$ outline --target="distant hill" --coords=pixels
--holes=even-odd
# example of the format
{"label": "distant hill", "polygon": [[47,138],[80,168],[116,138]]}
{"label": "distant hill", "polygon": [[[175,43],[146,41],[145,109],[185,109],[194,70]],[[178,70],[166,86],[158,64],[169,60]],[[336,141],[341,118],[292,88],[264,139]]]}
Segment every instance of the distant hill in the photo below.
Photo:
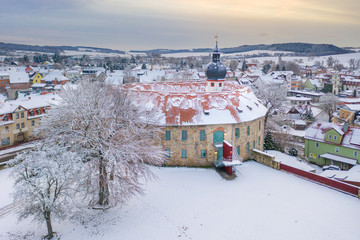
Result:
{"label": "distant hill", "polygon": [[[317,56],[341,54],[355,52],[347,48],[340,48],[331,44],[322,44],[300,43],[282,43],[280,44],[275,44],[267,45],[263,44],[253,45],[244,45],[236,47],[226,48],[221,48],[221,53],[238,53],[256,50],[288,51],[293,52],[298,56]],[[70,51],[87,51],[91,52],[93,51],[103,53],[112,53],[125,54],[125,51],[116,50],[105,48],[78,46],[45,46],[31,45],[7,43],[0,42],[0,52],[15,51],[17,50],[22,51],[43,52],[47,53],[64,52],[65,50]],[[214,49],[206,48],[196,48],[194,49],[182,49],[176,50],[172,49],[168,49],[138,50],[131,50],[130,53],[163,54],[193,52],[212,52]]]}
{"label": "distant hill", "polygon": [[65,50],[72,51],[84,51],[84,50],[81,49],[86,49],[85,51],[93,51],[104,53],[115,53],[122,54],[126,53],[124,51],[108,49],[108,48],[87,47],[81,46],[46,46],[30,45],[20,44],[6,43],[0,42],[0,50],[1,52],[14,51],[18,50],[19,51],[23,51],[42,52],[49,53],[64,52]]}
{"label": "distant hill", "polygon": [[[236,47],[226,48],[221,48],[221,53],[238,53],[256,50],[286,51],[293,52],[299,56],[316,56],[331,55],[349,53],[355,52],[348,49],[343,49],[331,44],[321,44],[299,43],[282,43],[280,44],[275,44],[267,45],[263,44],[253,45],[244,45]],[[140,52],[150,54],[163,54],[183,52],[210,52],[214,49],[206,48],[195,48],[197,49],[188,50],[184,49],[180,50],[160,49],[149,50],[139,51],[133,51],[135,50],[129,51],[135,53]]]}

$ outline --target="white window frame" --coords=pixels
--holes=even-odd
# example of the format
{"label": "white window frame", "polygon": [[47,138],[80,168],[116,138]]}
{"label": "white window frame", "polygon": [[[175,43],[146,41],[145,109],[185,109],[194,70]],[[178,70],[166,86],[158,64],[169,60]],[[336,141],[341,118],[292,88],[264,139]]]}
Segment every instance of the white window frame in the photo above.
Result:
{"label": "white window frame", "polygon": [[335,147],[335,152],[338,153],[339,151],[339,147]]}

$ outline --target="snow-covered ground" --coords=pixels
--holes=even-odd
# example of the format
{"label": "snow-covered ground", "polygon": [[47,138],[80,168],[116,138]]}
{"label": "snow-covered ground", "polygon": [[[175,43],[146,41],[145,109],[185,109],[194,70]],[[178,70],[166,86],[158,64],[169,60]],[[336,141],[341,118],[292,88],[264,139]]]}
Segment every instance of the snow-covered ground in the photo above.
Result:
{"label": "snow-covered ground", "polygon": [[[303,62],[299,64],[303,66],[309,65],[308,66],[314,65],[316,61],[323,62],[324,67],[325,66],[327,65],[327,60],[330,56],[334,58],[334,60],[337,60],[346,67],[349,67],[349,60],[352,59],[356,59],[354,60],[360,59],[360,52],[356,53],[342,54],[325,56],[313,57],[308,57],[290,56],[286,56],[282,57],[283,62],[284,61],[291,61],[300,60],[300,58]],[[277,62],[278,61],[278,57],[257,57],[255,58],[250,58],[249,60],[251,63],[251,60],[256,60],[260,62],[261,63],[265,61],[266,60],[273,60],[271,61]]]}
{"label": "snow-covered ground", "polygon": [[[83,225],[75,221],[55,222],[53,227],[61,236],[61,240],[97,240],[124,239],[128,240],[147,239],[161,240],[184,239],[204,239],[208,240],[229,239],[272,239],[277,240],[298,239],[335,240],[342,239],[351,240],[360,239],[360,233],[358,229],[360,222],[360,203],[359,199],[305,180],[284,172],[278,171],[254,162],[245,162],[238,170],[236,179],[231,181],[224,180],[212,169],[178,168],[152,168],[159,178],[157,181],[149,182],[146,187],[146,195],[130,199],[126,206],[114,208],[83,219]],[[38,239],[47,232],[45,224],[39,224],[29,220],[17,223],[14,213],[0,217],[0,239],[20,239],[15,236],[27,235],[31,237],[21,239]],[[6,191],[11,181],[5,178],[8,170],[0,171],[1,192]]]}

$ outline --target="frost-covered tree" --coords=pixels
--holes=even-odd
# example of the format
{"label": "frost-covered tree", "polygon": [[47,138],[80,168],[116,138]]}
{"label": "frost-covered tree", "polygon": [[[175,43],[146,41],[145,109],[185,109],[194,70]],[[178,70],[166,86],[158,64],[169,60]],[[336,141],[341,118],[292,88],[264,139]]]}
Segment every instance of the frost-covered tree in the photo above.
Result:
{"label": "frost-covered tree", "polygon": [[161,146],[154,145],[154,139],[161,136],[158,122],[154,114],[156,111],[147,110],[135,103],[135,97],[124,90],[112,87],[103,82],[82,81],[77,87],[64,89],[61,95],[63,103],[53,107],[41,121],[39,130],[49,142],[57,142],[70,147],[72,151],[77,152],[90,167],[87,172],[83,174],[85,187],[92,205],[97,205],[102,208],[123,202],[132,195],[143,192],[143,181],[154,176],[146,164],[158,165],[162,163],[165,155]]}
{"label": "frost-covered tree", "polygon": [[255,83],[256,87],[255,91],[254,91],[256,95],[262,102],[268,110],[267,111],[265,117],[265,124],[266,124],[270,113],[275,109],[277,109],[281,107],[283,103],[286,99],[286,85],[283,85],[275,83],[264,83],[261,81],[256,81]]}
{"label": "frost-covered tree", "polygon": [[19,214],[19,219],[33,217],[37,220],[46,222],[48,234],[46,237],[49,239],[53,238],[52,217],[64,218],[69,212],[69,205],[74,197],[75,191],[75,186],[80,172],[81,160],[76,153],[71,152],[66,148],[59,145],[47,146],[38,146],[32,150],[18,155],[13,161],[14,167],[12,172],[12,176],[15,180],[14,201],[20,203]]}
{"label": "frost-covered tree", "polygon": [[320,97],[319,105],[320,103],[320,108],[326,113],[327,113],[329,117],[328,121],[331,122],[332,120],[333,113],[336,111],[338,99],[335,95],[331,93],[328,93]]}

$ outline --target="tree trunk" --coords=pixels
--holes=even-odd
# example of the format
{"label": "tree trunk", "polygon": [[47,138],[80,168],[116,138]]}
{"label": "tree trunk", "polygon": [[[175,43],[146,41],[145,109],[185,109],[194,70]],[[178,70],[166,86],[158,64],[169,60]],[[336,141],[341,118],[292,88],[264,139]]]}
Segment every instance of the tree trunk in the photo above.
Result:
{"label": "tree trunk", "polygon": [[108,205],[109,203],[109,190],[107,180],[107,174],[105,165],[103,161],[103,160],[102,156],[99,163],[99,199],[98,204],[102,206]]}
{"label": "tree trunk", "polygon": [[45,210],[44,215],[46,221],[48,233],[47,237],[48,239],[52,239],[53,237],[53,233],[51,221],[51,215],[50,211],[46,211]]}

